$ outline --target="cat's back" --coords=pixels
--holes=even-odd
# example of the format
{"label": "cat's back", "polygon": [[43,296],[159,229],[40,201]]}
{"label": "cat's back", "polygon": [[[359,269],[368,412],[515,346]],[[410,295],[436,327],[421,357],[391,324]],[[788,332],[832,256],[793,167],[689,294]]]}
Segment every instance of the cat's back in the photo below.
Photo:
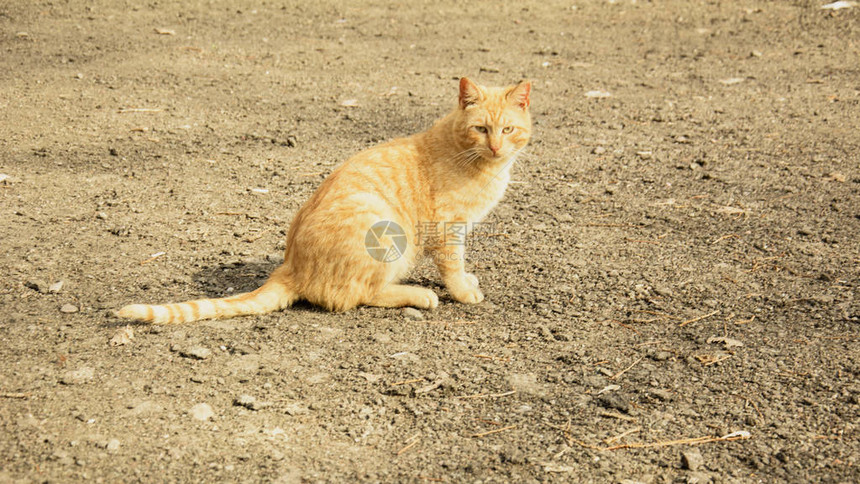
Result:
{"label": "cat's back", "polygon": [[377,205],[381,202],[400,212],[413,212],[416,204],[421,202],[426,196],[422,192],[426,189],[425,176],[420,166],[422,155],[419,142],[413,137],[399,138],[368,148],[354,155],[335,168],[301,209],[298,217],[303,218],[312,212],[361,211],[369,205]]}

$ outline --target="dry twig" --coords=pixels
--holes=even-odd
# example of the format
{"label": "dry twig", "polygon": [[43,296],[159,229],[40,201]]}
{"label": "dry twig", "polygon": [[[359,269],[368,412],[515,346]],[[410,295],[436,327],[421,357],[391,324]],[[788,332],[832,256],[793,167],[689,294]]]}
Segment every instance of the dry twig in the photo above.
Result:
{"label": "dry twig", "polygon": [[508,430],[516,428],[516,425],[510,425],[505,427],[484,432],[473,434],[470,436],[476,438],[481,438],[493,434],[499,433]]}
{"label": "dry twig", "polygon": [[422,378],[415,378],[417,379],[413,379],[396,382],[390,384],[390,386],[397,386],[424,381],[424,379]]}
{"label": "dry twig", "polygon": [[149,263],[165,255],[167,253],[163,251],[154,254],[149,258],[145,260],[140,262],[140,265],[144,265]]}
{"label": "dry twig", "polygon": [[683,327],[689,324],[700,321],[717,314],[719,313],[719,310],[715,310],[708,314],[691,319],[684,321],[679,324],[679,327]]}
{"label": "dry twig", "polygon": [[609,380],[615,380],[622,375],[631,369],[643,359],[645,357],[640,357],[630,365],[609,378]]}
{"label": "dry twig", "polygon": [[642,430],[642,426],[637,426],[621,433],[615,436],[603,440],[607,444],[611,444],[614,442],[634,433],[638,432]]}

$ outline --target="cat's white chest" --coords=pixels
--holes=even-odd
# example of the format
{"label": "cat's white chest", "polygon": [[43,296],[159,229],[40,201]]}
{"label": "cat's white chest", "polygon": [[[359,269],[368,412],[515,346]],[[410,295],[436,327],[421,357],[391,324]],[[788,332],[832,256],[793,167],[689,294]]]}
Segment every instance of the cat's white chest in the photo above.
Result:
{"label": "cat's white chest", "polygon": [[510,181],[510,171],[514,161],[515,160],[511,160],[495,173],[490,173],[486,178],[479,183],[477,191],[473,196],[474,203],[471,212],[467,217],[470,222],[479,222],[483,220],[503,197]]}

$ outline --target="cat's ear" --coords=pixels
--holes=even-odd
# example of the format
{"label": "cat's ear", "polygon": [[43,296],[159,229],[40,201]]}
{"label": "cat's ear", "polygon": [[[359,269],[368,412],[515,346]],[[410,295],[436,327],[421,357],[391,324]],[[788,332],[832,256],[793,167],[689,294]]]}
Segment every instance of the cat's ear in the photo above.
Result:
{"label": "cat's ear", "polygon": [[483,96],[481,89],[476,84],[466,77],[460,78],[459,89],[459,105],[462,110],[469,106],[477,103],[482,100]]}
{"label": "cat's ear", "polygon": [[524,110],[528,108],[530,104],[530,99],[529,99],[531,88],[531,81],[524,81],[509,89],[505,97],[511,102],[515,104]]}

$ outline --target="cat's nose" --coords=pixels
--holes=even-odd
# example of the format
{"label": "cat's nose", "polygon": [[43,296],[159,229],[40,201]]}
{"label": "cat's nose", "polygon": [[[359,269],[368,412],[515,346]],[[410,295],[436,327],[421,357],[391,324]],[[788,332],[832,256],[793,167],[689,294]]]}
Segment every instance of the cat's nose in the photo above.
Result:
{"label": "cat's nose", "polygon": [[497,156],[500,149],[500,147],[491,145],[490,144],[489,148],[492,152],[494,156]]}

